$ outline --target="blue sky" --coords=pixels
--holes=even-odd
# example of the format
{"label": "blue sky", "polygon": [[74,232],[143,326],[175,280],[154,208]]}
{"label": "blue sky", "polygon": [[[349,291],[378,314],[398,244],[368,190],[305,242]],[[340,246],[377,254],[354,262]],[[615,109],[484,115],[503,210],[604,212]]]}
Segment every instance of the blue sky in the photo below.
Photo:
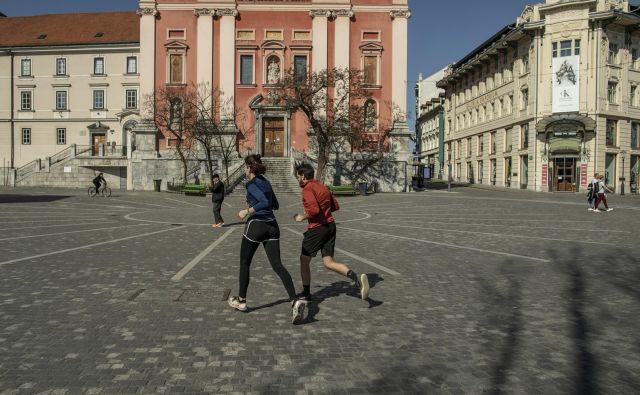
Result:
{"label": "blue sky", "polygon": [[[411,111],[414,103],[413,88],[419,72],[427,76],[437,71],[448,64],[457,61],[507,24],[513,23],[527,4],[537,2],[532,0],[408,0],[413,15],[409,22],[409,36],[408,107]],[[137,0],[66,0],[62,1],[46,0],[0,0],[0,11],[9,16],[16,16],[49,13],[107,11],[125,10],[137,8]]]}

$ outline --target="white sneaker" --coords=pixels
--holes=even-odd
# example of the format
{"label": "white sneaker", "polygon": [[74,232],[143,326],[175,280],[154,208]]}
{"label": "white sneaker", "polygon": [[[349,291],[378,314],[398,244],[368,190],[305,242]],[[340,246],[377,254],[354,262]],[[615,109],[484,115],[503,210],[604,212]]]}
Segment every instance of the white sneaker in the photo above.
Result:
{"label": "white sneaker", "polygon": [[593,209],[594,214],[595,213],[599,213],[600,210],[598,209]]}
{"label": "white sneaker", "polygon": [[613,208],[609,208],[605,211],[610,212],[608,211],[613,211]]}
{"label": "white sneaker", "polygon": [[292,324],[296,325],[302,322],[304,318],[304,312],[306,308],[306,301],[298,299],[293,303],[292,310]]}
{"label": "white sneaker", "polygon": [[586,209],[589,211],[594,211],[594,209],[590,207],[591,208]]}

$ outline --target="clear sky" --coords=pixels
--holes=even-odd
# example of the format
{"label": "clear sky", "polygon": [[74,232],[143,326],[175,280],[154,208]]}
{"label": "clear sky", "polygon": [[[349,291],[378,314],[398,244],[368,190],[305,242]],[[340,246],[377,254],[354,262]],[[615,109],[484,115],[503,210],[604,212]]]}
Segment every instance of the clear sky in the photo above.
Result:
{"label": "clear sky", "polygon": [[[408,109],[413,112],[414,100],[413,89],[418,73],[422,72],[426,77],[447,65],[460,59],[503,27],[514,22],[528,3],[544,2],[542,0],[408,0],[413,15],[409,22]],[[137,8],[138,0],[0,0],[0,11],[9,16],[18,16],[51,13],[132,10]],[[413,130],[413,117],[410,113],[410,126]]]}

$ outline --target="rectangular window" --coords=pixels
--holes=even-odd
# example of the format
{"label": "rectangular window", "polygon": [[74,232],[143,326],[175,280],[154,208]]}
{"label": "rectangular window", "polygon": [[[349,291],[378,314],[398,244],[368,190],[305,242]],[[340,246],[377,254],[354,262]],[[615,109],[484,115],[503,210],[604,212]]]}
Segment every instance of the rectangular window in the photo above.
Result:
{"label": "rectangular window", "polygon": [[528,148],[529,144],[529,124],[525,124],[521,126],[521,148],[524,149]]}
{"label": "rectangular window", "polygon": [[637,85],[631,85],[630,87],[630,91],[629,102],[630,106],[634,107],[638,105],[637,98]]}
{"label": "rectangular window", "polygon": [[307,56],[296,55],[294,58],[294,72],[296,81],[305,82],[307,78]]}
{"label": "rectangular window", "polygon": [[27,111],[32,110],[32,92],[30,91],[21,91],[21,110],[23,110]]}
{"label": "rectangular window", "polygon": [[574,55],[580,55],[580,49],[581,41],[580,39],[576,39],[575,41],[574,39]]}
{"label": "rectangular window", "polygon": [[176,54],[172,54],[170,57],[170,78],[169,82],[172,84],[179,84],[183,83],[183,63],[184,59],[182,55]]}
{"label": "rectangular window", "polygon": [[617,121],[615,120],[611,120],[607,119],[606,122],[606,146],[610,147],[614,147],[616,146],[617,138]]}
{"label": "rectangular window", "polygon": [[511,130],[510,128],[505,130],[505,152],[511,152],[513,147],[512,144],[512,128]]}
{"label": "rectangular window", "polygon": [[560,41],[560,57],[564,57],[573,55],[572,54],[572,41],[570,40]]}
{"label": "rectangular window", "polygon": [[366,31],[362,33],[362,40],[365,41],[380,41],[380,34],[379,32],[371,31]]}
{"label": "rectangular window", "polygon": [[555,58],[557,57],[558,44],[557,42],[553,42],[552,45],[552,57]]}
{"label": "rectangular window", "polygon": [[639,67],[638,60],[638,50],[637,48],[633,48],[631,52],[632,56],[631,63],[631,68],[636,69]]}
{"label": "rectangular window", "polygon": [[67,91],[56,91],[56,110],[67,110]]}
{"label": "rectangular window", "polygon": [[472,153],[472,140],[469,136],[469,138],[467,138],[466,147],[467,145],[467,157],[471,157]]}
{"label": "rectangular window", "polygon": [[136,74],[138,73],[137,64],[137,57],[133,56],[129,56],[128,58],[127,56],[127,65],[126,63],[127,70],[127,74]]}
{"label": "rectangular window", "polygon": [[93,109],[104,109],[105,104],[104,99],[104,94],[105,94],[104,90],[94,90],[93,93]]}
{"label": "rectangular window", "polygon": [[524,89],[521,93],[522,99],[521,107],[524,111],[525,110],[528,108],[528,103],[529,99],[528,94],[528,89]]}
{"label": "rectangular window", "polygon": [[526,54],[524,54],[522,58],[522,73],[524,74],[529,72],[529,57],[528,53]]}
{"label": "rectangular window", "polygon": [[29,128],[22,128],[22,143],[23,145],[27,145],[31,144],[31,129]]}
{"label": "rectangular window", "polygon": [[134,90],[126,90],[126,108],[129,109],[136,109],[138,106],[137,94],[137,90],[133,89]]}
{"label": "rectangular window", "polygon": [[31,76],[31,71],[32,73],[31,66],[31,59],[22,59],[21,62],[21,76]]}
{"label": "rectangular window", "polygon": [[105,74],[104,65],[104,58],[100,57],[96,57],[95,59],[94,57],[94,67],[93,74],[96,75],[103,75]]}
{"label": "rectangular window", "polygon": [[619,49],[618,44],[612,43],[609,44],[608,63],[611,64],[617,64],[618,55],[618,51]]}
{"label": "rectangular window", "polygon": [[253,61],[253,55],[240,55],[240,85],[249,85],[254,83],[253,72],[254,72]]}
{"label": "rectangular window", "polygon": [[617,102],[617,83],[615,82],[611,82],[611,80],[608,84],[608,100],[610,104],[616,104]]}
{"label": "rectangular window", "polygon": [[484,153],[484,135],[480,135],[479,137],[478,135],[478,154],[481,155]]}
{"label": "rectangular window", "polygon": [[67,75],[66,74],[66,59],[64,58],[57,58],[56,61],[56,75],[61,76]]}
{"label": "rectangular window", "polygon": [[631,127],[631,148],[634,149],[639,149],[640,147],[640,123],[634,122],[632,122]]}
{"label": "rectangular window", "polygon": [[364,83],[367,85],[378,85],[378,56],[364,56]]}
{"label": "rectangular window", "polygon": [[58,145],[62,145],[66,144],[66,129],[64,128],[57,128],[56,131],[57,139],[57,143]]}
{"label": "rectangular window", "polygon": [[494,154],[496,153],[496,132],[492,132],[490,135],[491,152],[489,153]]}

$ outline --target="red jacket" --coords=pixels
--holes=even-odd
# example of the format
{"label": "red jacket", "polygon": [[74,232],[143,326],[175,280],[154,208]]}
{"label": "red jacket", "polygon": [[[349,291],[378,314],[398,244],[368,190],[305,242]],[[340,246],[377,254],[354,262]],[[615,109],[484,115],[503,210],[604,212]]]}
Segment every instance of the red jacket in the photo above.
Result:
{"label": "red jacket", "polygon": [[339,210],[339,205],[337,201],[330,192],[328,188],[317,180],[314,179],[309,181],[304,187],[302,191],[302,197],[304,209],[308,217],[308,228],[310,229],[318,227],[335,221],[331,213]]}

